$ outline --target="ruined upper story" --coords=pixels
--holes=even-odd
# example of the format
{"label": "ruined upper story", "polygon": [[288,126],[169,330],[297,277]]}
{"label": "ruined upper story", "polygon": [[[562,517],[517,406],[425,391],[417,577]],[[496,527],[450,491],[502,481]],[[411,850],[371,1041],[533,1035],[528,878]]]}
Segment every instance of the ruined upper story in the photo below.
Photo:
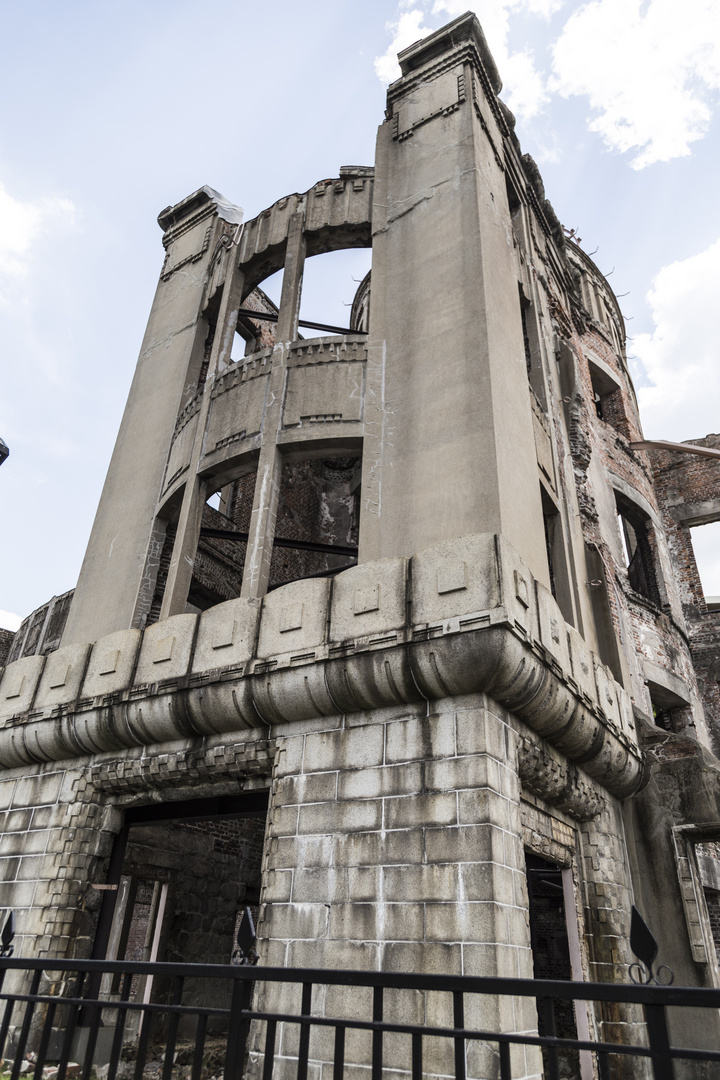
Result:
{"label": "ruined upper story", "polygon": [[[699,685],[689,641],[689,624],[648,453],[631,448],[643,436],[625,354],[625,330],[619,304],[592,259],[566,238],[535,166],[514,135],[514,118],[498,96],[502,85],[475,16],[464,16],[400,54],[401,78],[390,89],[374,167],[349,166],[303,193],[289,195],[245,223],[241,211],[206,187],[159,215],[167,256],[106,485],[59,651],[90,668],[109,648],[125,673],[110,697],[127,703],[173,685],[184,693],[194,680],[245,679],[259,688],[263,671],[288,671],[346,657],[352,650],[407,649],[417,637],[461,633],[455,618],[507,608],[509,601],[486,595],[485,606],[466,607],[475,566],[457,552],[486,536],[508,545],[522,584],[517,585],[527,649],[560,673],[575,705],[582,699],[632,757],[633,722],[616,702],[631,700],[638,715],[711,744],[715,723],[712,701]],[[372,247],[372,270],[358,290],[347,330],[302,326],[302,273],[306,257],[354,246]],[[13,659],[39,654],[19,696],[9,668],[0,687],[0,710],[11,720],[46,708],[70,712],[76,700],[102,710],[101,671],[86,692],[84,668],[38,699],[43,677],[39,656],[48,649],[26,626],[16,639]],[[196,649],[191,641],[176,674],[172,650],[220,620],[227,642]],[[272,633],[243,645],[242,657],[228,664],[243,619],[269,619]],[[406,570],[424,552],[446,552],[421,589]],[[360,632],[372,612],[385,612],[383,567],[390,567],[398,613],[373,616],[373,632]],[[363,576],[336,625],[328,615],[346,583]],[[262,292],[262,281],[283,270],[283,288],[278,308]],[[485,571],[509,589],[495,545]],[[366,688],[355,701],[393,701],[392,691]],[[256,719],[274,714],[256,698],[248,715]]]}

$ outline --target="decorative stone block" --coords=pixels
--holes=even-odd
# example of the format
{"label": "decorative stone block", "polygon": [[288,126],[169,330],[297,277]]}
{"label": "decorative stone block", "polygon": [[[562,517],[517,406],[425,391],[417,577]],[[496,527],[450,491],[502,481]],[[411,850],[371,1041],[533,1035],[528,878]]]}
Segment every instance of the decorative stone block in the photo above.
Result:
{"label": "decorative stone block", "polygon": [[91,646],[87,644],[74,644],[59,649],[47,657],[35,702],[36,709],[52,707],[74,701],[80,694],[80,690]]}
{"label": "decorative stone block", "polygon": [[406,589],[407,561],[403,559],[384,559],[350,568],[334,578],[331,612],[330,638],[333,642],[392,632],[404,626],[406,619]]}
{"label": "decorative stone block", "polygon": [[480,534],[447,541],[412,557],[412,620],[414,625],[438,621],[471,613],[488,611],[500,605],[500,593],[494,537],[490,534]]}
{"label": "decorative stone block", "polygon": [[221,667],[236,666],[246,663],[253,655],[259,609],[259,601],[252,599],[234,599],[210,608],[201,615],[191,670],[196,673]]}
{"label": "decorative stone block", "polygon": [[305,579],[289,583],[271,592],[264,598],[263,603],[257,653],[259,658],[291,652],[301,653],[313,650],[325,642],[329,582],[325,579]]}
{"label": "decorative stone block", "polygon": [[117,632],[100,639],[94,644],[82,688],[82,697],[89,698],[117,693],[125,689],[131,684],[133,671],[142,633],[137,628]]}
{"label": "decorative stone block", "polygon": [[134,681],[135,685],[157,682],[182,677],[188,672],[198,617],[193,614],[181,614],[162,621],[147,628],[144,635]]}
{"label": "decorative stone block", "polygon": [[0,720],[25,712],[31,707],[33,699],[45,661],[45,656],[28,656],[16,661],[5,668],[0,685]]}

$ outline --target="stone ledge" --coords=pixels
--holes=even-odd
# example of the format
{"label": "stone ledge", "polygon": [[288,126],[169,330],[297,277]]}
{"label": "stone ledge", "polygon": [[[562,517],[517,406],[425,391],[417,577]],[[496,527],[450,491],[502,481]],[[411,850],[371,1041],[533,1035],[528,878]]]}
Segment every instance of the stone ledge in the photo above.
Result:
{"label": "stone ledge", "polygon": [[[533,579],[505,538],[486,534],[451,539],[413,557],[411,575],[404,558],[361,564],[331,579],[308,579],[290,583],[258,601],[238,599],[213,607],[200,616],[178,615],[149,627],[144,635],[129,629],[96,641],[82,676],[67,674],[68,700],[62,702],[62,687],[53,686],[50,700],[42,692],[43,657],[27,657],[6,667],[0,686],[0,767],[71,758],[194,737],[478,692],[488,693],[615,794],[629,795],[639,783],[641,765],[630,698],[572,628],[567,626],[550,591]],[[86,653],[71,645],[67,664],[85,664]],[[54,667],[63,666],[66,649],[50,654]]]}

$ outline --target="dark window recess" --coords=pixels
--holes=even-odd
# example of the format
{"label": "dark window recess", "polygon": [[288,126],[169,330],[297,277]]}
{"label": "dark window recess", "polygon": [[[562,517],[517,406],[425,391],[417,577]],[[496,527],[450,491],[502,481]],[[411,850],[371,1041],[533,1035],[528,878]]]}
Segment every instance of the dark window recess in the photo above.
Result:
{"label": "dark window recess", "polygon": [[[539,856],[527,852],[526,859],[531,940],[535,979],[570,980],[572,976],[561,869]],[[540,1035],[555,1035],[561,1038],[577,1038],[573,1001],[556,1001],[538,999],[538,1029]],[[571,1051],[558,1051],[558,1075],[563,1078],[580,1076],[578,1053]],[[552,1075],[546,1051],[543,1050],[545,1076]]]}
{"label": "dark window recess", "polygon": [[519,301],[521,317],[525,360],[528,380],[542,409],[546,411],[547,403],[542,365],[542,356],[540,344],[540,337],[535,309],[532,303],[525,294],[522,285],[519,285]]}
{"label": "dark window recess", "polygon": [[624,685],[623,669],[618,644],[619,637],[613,620],[604,561],[599,550],[595,546],[586,545],[587,585],[591,602],[596,634],[597,649],[601,659],[611,670],[616,681]]}
{"label": "dark window recess", "polygon": [[202,362],[200,368],[198,380],[198,389],[202,387],[206,381],[212,350],[214,339],[216,325],[213,321],[208,328],[208,333],[204,345]]}
{"label": "dark window recess", "polygon": [[547,558],[551,590],[553,597],[556,597],[555,573],[553,551],[553,536],[556,520],[558,516],[557,512],[553,513],[548,513],[544,511],[543,518]]}
{"label": "dark window recess", "polygon": [[531,376],[532,364],[532,360],[529,336],[528,335],[527,312],[529,304],[526,300],[523,304],[523,298],[521,297],[521,313],[523,333],[525,359],[528,378]]}
{"label": "dark window recess", "polygon": [[[187,603],[192,608],[204,610],[226,600],[238,597],[241,589],[247,545],[246,541],[219,539],[201,535],[195,557],[193,572]],[[221,491],[220,510],[208,505],[203,508],[202,528],[247,533],[251,517],[256,474],[252,472],[226,485]],[[160,558],[153,599],[147,619],[147,626],[157,622],[159,618],[175,540],[176,526],[172,523],[168,526]]]}
{"label": "dark window recess", "polygon": [[657,577],[655,546],[655,540],[651,525],[639,509],[629,501],[617,496],[618,521],[630,587],[639,594],[659,606],[661,602]]}
{"label": "dark window recess", "polygon": [[557,603],[566,622],[575,625],[572,597],[572,590],[565,546],[561,517],[557,506],[541,483],[541,497],[546,551],[551,592]]}
{"label": "dark window recess", "polygon": [[359,456],[322,459],[317,458],[283,462],[278,512],[275,531],[276,541],[272,557],[269,588],[298,579],[335,573],[355,564],[356,559],[347,553],[337,554],[278,545],[277,540],[293,540],[311,544],[357,548],[358,533],[361,461]]}
{"label": "dark window recess", "polygon": [[692,716],[690,703],[671,691],[666,687],[648,679],[647,683],[652,705],[653,720],[657,726],[670,733],[681,732],[691,720]]}
{"label": "dark window recess", "polygon": [[597,417],[604,422],[610,425],[627,438],[631,435],[624,401],[620,384],[590,360],[589,366],[594,406]]}

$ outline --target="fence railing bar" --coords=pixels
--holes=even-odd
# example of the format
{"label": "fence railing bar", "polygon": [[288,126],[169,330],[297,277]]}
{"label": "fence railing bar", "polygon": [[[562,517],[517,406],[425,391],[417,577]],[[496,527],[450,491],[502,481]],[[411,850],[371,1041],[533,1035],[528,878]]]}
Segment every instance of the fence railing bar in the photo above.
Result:
{"label": "fence railing bar", "polygon": [[[557,1036],[557,1031],[554,999],[547,997],[537,1000],[539,1018],[543,1028],[543,1034],[555,1040]],[[547,1068],[548,1080],[559,1080],[559,1061],[555,1041],[545,1046],[547,1053]]]}
{"label": "fence railing bar", "polygon": [[141,1021],[142,1025],[138,1045],[136,1063],[134,1074],[134,1080],[143,1080],[143,1075],[152,1029],[154,1025],[155,1013],[147,1009],[143,1009],[141,1013]]}
{"label": "fence railing bar", "polygon": [[597,1054],[598,1072],[599,1080],[611,1080],[610,1063],[610,1058],[608,1053],[602,1051]]}
{"label": "fence railing bar", "polygon": [[[454,1038],[461,1037],[467,1040],[494,1042],[507,1041],[514,1044],[533,1046],[550,1046],[567,1049],[596,1051],[601,1048],[613,1053],[623,1053],[628,1055],[650,1057],[650,1049],[646,1046],[627,1044],[603,1043],[546,1036],[529,1036],[512,1033],[507,1034],[476,1029],[466,1029],[459,1031],[454,1028],[430,1027],[426,1025],[413,1025],[390,1021],[376,1022],[342,1018],[342,1024],[348,1028],[371,1031],[378,1027],[385,1032],[395,1032],[405,1034],[421,1033],[428,1036]],[[274,1019],[290,1024],[304,1024],[306,1019],[295,1013],[267,1013],[260,1011],[251,1011],[245,1014],[249,1021]],[[338,1018],[313,1016],[311,1021],[312,1025],[334,1027],[338,1022]],[[711,1055],[711,1052],[703,1051],[699,1053]]]}
{"label": "fence railing bar", "polygon": [[93,1068],[93,1064],[98,1034],[102,1018],[102,1014],[101,1003],[96,1000],[92,1000],[89,1004],[87,1012],[82,1014],[86,1021],[89,1016],[90,1021],[85,1052],[85,1059],[83,1068],[81,1074],[81,1080],[90,1080],[91,1075]]}
{"label": "fence railing bar", "polygon": [[[170,1016],[167,1032],[165,1055],[163,1066],[162,1080],[171,1080],[174,1063],[174,1057],[180,1016],[174,1011]],[[177,977],[173,983],[171,1005],[181,1005],[184,983],[184,977]]]}
{"label": "fence railing bar", "polygon": [[[456,1037],[454,1041],[455,1074],[456,1080],[465,1080],[466,1073],[465,1068],[465,1039],[461,1037]],[[453,1024],[456,1029],[464,1029],[465,1025],[464,1016],[464,996],[462,991],[453,991]]]}
{"label": "fence railing bar", "polygon": [[[255,1023],[266,1045],[261,1080],[274,1080],[275,1064],[292,1065],[297,1080],[308,1080],[313,1027],[334,1029],[334,1041],[317,1064],[329,1071],[331,1054],[333,1080],[345,1080],[347,1030],[371,1032],[371,1047],[361,1055],[370,1080],[383,1080],[390,1032],[411,1037],[397,1063],[395,1050],[391,1067],[411,1071],[413,1080],[421,1080],[426,1037],[452,1041],[455,1080],[466,1080],[468,1044],[489,1043],[499,1048],[499,1080],[511,1080],[512,1048],[543,1047],[546,1080],[557,1080],[567,1052],[590,1052],[597,1063],[597,1080],[609,1080],[616,1067],[632,1058],[649,1059],[653,1080],[675,1080],[675,1060],[720,1063],[720,1051],[671,1045],[667,1024],[668,1006],[720,1009],[720,992],[693,988],[641,987],[613,984],[560,983],[548,980],[529,980],[292,969],[236,968],[231,966],[42,960],[9,962],[6,958],[0,960],[0,1045],[13,1060],[8,1080],[18,1080],[23,1059],[29,1048],[37,1051],[33,1080],[41,1080],[54,1033],[61,1032],[62,1044],[57,1080],[65,1080],[70,1054],[79,1054],[81,1080],[90,1080],[100,1028],[105,1023],[112,1043],[107,1080],[116,1080],[131,1015],[139,1015],[140,1023],[132,1064],[135,1080],[144,1080],[149,1049],[162,1022],[166,1055],[159,1080],[174,1080],[174,1055],[180,1035],[180,1021],[192,1017],[196,1035],[191,1080],[202,1080],[204,1054],[211,1020],[221,1021],[227,1031],[224,1080],[242,1080],[246,1070],[249,1033]],[[643,1006],[648,1045],[591,1041],[584,1030],[585,1039],[556,1036],[556,1001],[634,1002]],[[472,992],[478,1001],[492,997],[533,998],[538,1004],[541,1034],[488,1031],[466,1026],[466,995]],[[417,1024],[385,1019],[386,988],[452,992],[452,1026]],[[318,1005],[316,986],[372,987],[374,1004],[364,1014],[360,1005],[355,1018],[313,1015],[313,997],[318,1014],[327,1012]],[[252,1007],[257,982],[271,985],[285,982],[301,989],[300,1011],[272,1012]],[[232,989],[230,1008],[183,1004],[185,980],[190,977],[212,983],[223,982]],[[169,1002],[131,1002],[134,975],[171,976]],[[279,1058],[280,1025],[297,1025],[297,1060]],[[99,994],[100,976],[111,971],[122,977],[113,981],[121,996],[104,1001]],[[25,970],[30,992],[9,992],[4,972]],[[79,1030],[83,1035],[83,1051],[75,1049]],[[200,1002],[208,998],[203,989],[195,995]],[[12,1048],[6,1048],[12,1024]]]}
{"label": "fence railing bar", "polygon": [[423,1055],[422,1034],[416,1033],[412,1035],[411,1054],[412,1080],[422,1080],[423,1076]]}
{"label": "fence railing bar", "polygon": [[309,1018],[311,1014],[313,984],[309,982],[303,982],[302,987],[300,1026],[300,1031],[298,1053],[297,1080],[307,1080],[310,1031],[310,1022]]}
{"label": "fence railing bar", "polygon": [[[372,1043],[371,1080],[382,1080],[383,1058],[383,1027],[377,1027],[373,1028]],[[373,1023],[381,1025],[384,1017],[384,988],[376,985],[373,989]]]}
{"label": "fence railing bar", "polygon": [[250,1008],[253,991],[253,982],[236,981],[233,987],[230,1010],[229,1023],[229,1029],[224,1074],[224,1080],[241,1080],[244,1069],[244,1061],[250,1022]]}
{"label": "fence railing bar", "polygon": [[510,1044],[505,1041],[500,1041],[499,1046],[500,1072],[500,1080],[512,1080],[511,1073],[511,1065]]}
{"label": "fence railing bar", "polygon": [[[229,1018],[230,1014],[229,1009],[200,1006],[178,1006],[167,1003],[149,1003],[128,1001],[126,1007],[128,1011],[174,1013],[181,1015],[203,1015]],[[63,996],[61,1000],[63,1005],[73,1005],[90,1010],[96,1006],[100,1006],[103,1011],[112,1011],[119,1007],[117,1000],[109,1001],[98,998],[90,998],[76,995],[72,997]],[[58,1000],[58,996],[49,994],[18,994],[17,996],[9,995],[0,995],[0,1000],[10,1000],[15,1003],[30,1001],[37,1004],[48,1004]]]}
{"label": "fence railing bar", "polygon": [[6,1002],[2,1022],[0,1026],[0,1058],[5,1057],[5,1046],[15,1004],[15,1000],[11,997],[7,997],[4,1002]]}
{"label": "fence railing bar", "polygon": [[[122,1050],[124,1033],[128,1010],[122,1007],[122,1004],[118,1004],[112,1045],[111,1049],[107,1080],[115,1080]],[[132,988],[132,976],[127,972],[122,979],[120,998],[120,1002],[127,1002]]]}
{"label": "fence railing bar", "polygon": [[15,1055],[11,1075],[11,1080],[18,1080],[22,1061],[25,1055],[27,1043],[35,1007],[35,1003],[32,999],[37,993],[43,972],[42,967],[38,967],[34,972],[31,984],[31,999],[27,1003],[17,1045],[15,1049]]}
{"label": "fence railing bar", "polygon": [[609,1001],[633,1004],[660,1004],[668,1006],[720,1008],[720,989],[670,986],[643,986],[615,983],[589,983],[492,977],[416,974],[386,972],[346,971],[334,969],[306,969],[182,964],[116,961],[39,960],[13,957],[0,959],[0,971],[11,969],[34,970],[39,967],[49,971],[77,971],[109,973],[130,971],[134,974],[160,977],[186,975],[190,967],[194,978],[216,978],[242,982],[310,982],[321,985],[382,986],[386,988],[454,991],[461,985],[465,994],[531,997],[551,997],[558,1000]]}
{"label": "fence railing bar", "polygon": [[344,1076],[345,1040],[345,1035],[346,1029],[343,1023],[337,1025],[335,1032],[333,1071],[333,1080],[343,1080]]}
{"label": "fence railing bar", "polygon": [[65,1080],[68,1065],[72,1051],[74,1039],[80,1013],[81,1003],[83,1002],[82,993],[85,980],[85,972],[77,972],[74,990],[74,998],[70,1000],[63,998],[63,1005],[68,1005],[68,1012],[58,1066],[57,1080]]}
{"label": "fence railing bar", "polygon": [[272,1080],[274,1068],[275,1046],[276,1038],[277,1022],[273,1020],[268,1020],[266,1027],[266,1036],[265,1041],[262,1080]]}
{"label": "fence railing bar", "polygon": [[644,1010],[650,1051],[653,1080],[674,1080],[674,1069],[667,1026],[667,1020],[665,1007],[661,1005],[645,1005]]}
{"label": "fence railing bar", "polygon": [[34,1072],[34,1080],[41,1080],[44,1064],[46,1059],[53,1026],[56,1009],[58,1004],[60,1004],[60,999],[56,998],[55,1002],[49,1005],[44,1020],[40,1043],[37,1050],[37,1059]]}
{"label": "fence railing bar", "polygon": [[208,1019],[207,1015],[203,1013],[198,1016],[192,1065],[191,1080],[201,1080],[203,1061],[207,1030]]}

